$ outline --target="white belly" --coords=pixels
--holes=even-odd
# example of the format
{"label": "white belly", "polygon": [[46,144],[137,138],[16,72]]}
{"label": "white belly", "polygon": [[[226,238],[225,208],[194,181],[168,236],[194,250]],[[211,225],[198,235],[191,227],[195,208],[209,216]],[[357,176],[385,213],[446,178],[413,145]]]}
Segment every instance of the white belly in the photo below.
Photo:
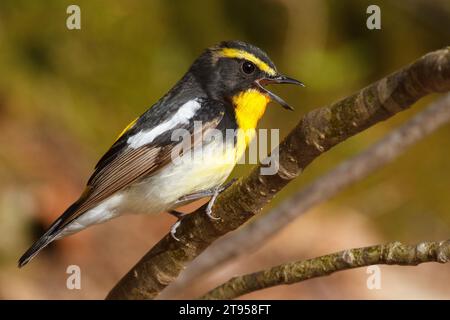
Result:
{"label": "white belly", "polygon": [[227,179],[235,165],[236,161],[234,151],[223,154],[222,147],[212,145],[204,148],[201,157],[198,153],[188,154],[182,157],[179,162],[169,164],[164,168],[150,177],[142,181],[131,186],[124,191],[126,199],[126,210],[135,213],[157,213],[172,208],[175,202],[182,196],[204,190],[210,189],[220,185]]}
{"label": "white belly", "polygon": [[65,228],[60,237],[74,233],[91,225],[104,222],[124,213],[142,213],[155,214],[172,208],[177,200],[185,195],[213,188],[222,184],[230,174],[238,159],[238,155],[233,147],[225,148],[220,144],[211,143],[202,149],[201,155],[198,151],[186,154],[175,162],[171,162],[153,175],[120,191],[85,213]]}

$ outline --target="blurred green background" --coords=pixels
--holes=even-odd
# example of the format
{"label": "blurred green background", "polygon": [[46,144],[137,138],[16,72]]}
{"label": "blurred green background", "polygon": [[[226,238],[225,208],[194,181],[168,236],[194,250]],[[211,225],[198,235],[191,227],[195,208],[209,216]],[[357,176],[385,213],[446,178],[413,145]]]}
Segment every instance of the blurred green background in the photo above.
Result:
{"label": "blurred green background", "polygon": [[[269,108],[259,127],[280,128],[282,137],[297,123],[301,115],[317,107],[331,103],[408,64],[428,52],[450,45],[450,1],[440,0],[378,1],[351,0],[169,1],[61,1],[1,0],[0,5],[0,236],[0,298],[100,298],[139,257],[166,232],[174,220],[166,215],[154,217],[128,217],[86,231],[52,246],[22,271],[15,268],[17,258],[70,203],[77,198],[95,163],[125,125],[157,101],[183,74],[203,49],[223,40],[238,39],[253,43],[267,52],[282,72],[306,83],[306,88],[279,87],[274,89],[296,109],[294,115],[277,107]],[[450,232],[450,180],[449,149],[450,127],[446,126],[413,147],[398,160],[347,190],[318,210],[324,214],[311,215],[291,231],[297,236],[311,225],[330,227],[317,229],[314,240],[330,244],[317,252],[301,241],[291,255],[261,262],[256,254],[251,265],[253,269],[291,259],[323,254],[339,248],[332,244],[352,246],[395,240],[410,241],[447,239]],[[437,96],[431,96],[422,100],[411,109],[348,140],[321,157],[279,195],[271,206],[276,204],[340,162],[368,146],[420,110]],[[302,298],[329,297],[391,297],[387,292],[372,296],[364,286],[365,276],[361,274],[346,277],[336,283],[342,290],[327,295],[326,290],[297,290],[284,295],[283,288],[264,291],[261,297]],[[85,275],[82,291],[65,289],[65,267],[70,263],[81,265]],[[450,297],[450,293],[439,288],[439,280],[433,279],[434,272],[422,271],[429,275],[423,281],[432,284],[428,292],[421,287],[413,297]],[[366,9],[372,3],[381,7],[382,30],[366,29]],[[81,7],[81,30],[66,29],[67,6],[75,3]],[[364,219],[364,229],[344,229],[354,219]],[[402,284],[406,289],[391,296],[398,297],[413,291],[406,280]],[[251,166],[240,166],[234,171],[235,176],[245,175]],[[345,281],[361,281],[361,287],[348,287]],[[349,238],[347,242],[338,243],[344,233]],[[449,274],[448,266],[440,266],[442,272]],[[238,264],[233,272],[242,272]],[[321,284],[315,280],[308,287]]]}

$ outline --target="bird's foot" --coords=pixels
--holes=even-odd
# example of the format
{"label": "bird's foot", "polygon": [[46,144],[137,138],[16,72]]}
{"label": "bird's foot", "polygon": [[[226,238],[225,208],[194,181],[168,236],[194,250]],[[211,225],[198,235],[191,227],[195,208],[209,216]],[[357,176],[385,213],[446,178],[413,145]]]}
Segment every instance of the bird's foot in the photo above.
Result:
{"label": "bird's foot", "polygon": [[238,179],[236,178],[232,178],[230,181],[220,186],[220,193],[224,191],[233,185]]}
{"label": "bird's foot", "polygon": [[172,226],[170,230],[170,234],[174,240],[179,241],[180,241],[180,239],[176,237],[176,231],[179,226],[181,223],[182,218],[184,217],[184,213],[174,210],[170,210],[167,212],[177,218],[177,222]]}
{"label": "bird's foot", "polygon": [[181,219],[185,214],[185,213],[175,210],[170,210],[166,212],[173,216],[179,220],[181,220]]}
{"label": "bird's foot", "polygon": [[234,178],[225,184],[211,189],[204,190],[190,194],[180,197],[175,203],[176,206],[180,206],[189,202],[200,199],[208,197],[213,197],[214,195],[217,191],[220,193],[224,191],[232,185],[232,184],[238,179]]}
{"label": "bird's foot", "polygon": [[[213,220],[220,220],[220,218],[212,216],[212,209],[216,199],[220,194],[231,186],[231,185],[238,179],[234,178],[227,183],[217,187],[210,189],[187,195],[182,197],[177,200],[176,204],[181,205],[179,204],[188,202],[207,197],[211,197],[206,209],[206,213],[209,218]],[[172,215],[179,220],[171,227],[170,234],[176,241],[180,241],[180,239],[176,237],[176,231],[180,224],[182,219],[185,214],[181,212],[174,210],[169,210],[168,213]]]}
{"label": "bird's foot", "polygon": [[213,189],[212,197],[209,202],[206,209],[206,213],[209,218],[213,220],[219,220],[220,218],[212,215],[212,209],[217,197],[224,191],[232,185],[232,184],[238,179],[234,178],[225,184],[217,187]]}

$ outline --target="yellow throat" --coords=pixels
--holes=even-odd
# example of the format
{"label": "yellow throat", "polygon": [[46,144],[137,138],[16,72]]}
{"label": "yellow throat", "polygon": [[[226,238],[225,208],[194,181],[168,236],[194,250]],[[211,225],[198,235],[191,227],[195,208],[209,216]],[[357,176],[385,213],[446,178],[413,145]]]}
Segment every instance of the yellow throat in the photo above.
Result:
{"label": "yellow throat", "polygon": [[232,100],[235,110],[235,115],[239,130],[237,137],[237,143],[238,155],[243,153],[248,145],[255,135],[258,122],[265,112],[268,102],[270,102],[270,98],[266,95],[255,89],[250,89],[234,96]]}

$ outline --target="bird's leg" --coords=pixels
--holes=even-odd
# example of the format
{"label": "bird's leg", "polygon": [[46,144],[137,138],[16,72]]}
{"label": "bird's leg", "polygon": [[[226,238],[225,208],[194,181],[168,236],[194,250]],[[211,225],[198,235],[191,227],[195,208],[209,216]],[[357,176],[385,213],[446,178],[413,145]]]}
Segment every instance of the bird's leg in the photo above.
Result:
{"label": "bird's leg", "polygon": [[185,214],[181,212],[174,210],[170,210],[166,212],[170,213],[169,214],[177,218],[177,222],[171,227],[170,232],[171,235],[174,240],[179,241],[180,241],[179,238],[178,238],[175,236],[177,228],[178,228],[181,222],[181,221]]}
{"label": "bird's leg", "polygon": [[[190,202],[199,199],[207,197],[211,197],[206,209],[206,215],[213,220],[218,220],[221,218],[214,217],[212,214],[212,208],[218,195],[224,191],[232,185],[232,184],[238,179],[234,178],[227,183],[217,187],[210,189],[200,191],[195,193],[189,194],[178,199],[175,204],[180,205],[180,204]],[[168,213],[176,217],[178,220],[172,227],[170,233],[173,238],[177,241],[180,240],[175,236],[176,230],[180,225],[181,221],[185,214],[175,210],[169,210]]]}
{"label": "bird's leg", "polygon": [[227,183],[218,187],[211,188],[183,196],[178,199],[175,204],[178,205],[200,199],[208,197],[213,197],[215,193],[219,192],[220,193],[224,191],[232,185],[232,184],[238,179],[234,178]]}
{"label": "bird's leg", "polygon": [[220,186],[220,191],[219,191],[220,193],[224,191],[230,187],[232,185],[239,179],[236,178],[232,178],[230,181]]}
{"label": "bird's leg", "polygon": [[212,215],[212,208],[219,194],[221,193],[231,186],[231,185],[238,179],[234,178],[225,184],[214,188],[214,191],[212,197],[209,202],[206,209],[206,213],[210,219],[217,220],[221,219]]}
{"label": "bird's leg", "polygon": [[213,220],[218,220],[221,218],[217,217],[214,217],[212,214],[212,208],[218,195],[220,194],[220,187],[216,187],[214,192],[209,202],[208,203],[206,210],[206,213],[209,218]]}
{"label": "bird's leg", "polygon": [[175,210],[169,210],[166,212],[173,216],[177,218],[179,221],[183,216],[184,214],[185,216],[185,213]]}

